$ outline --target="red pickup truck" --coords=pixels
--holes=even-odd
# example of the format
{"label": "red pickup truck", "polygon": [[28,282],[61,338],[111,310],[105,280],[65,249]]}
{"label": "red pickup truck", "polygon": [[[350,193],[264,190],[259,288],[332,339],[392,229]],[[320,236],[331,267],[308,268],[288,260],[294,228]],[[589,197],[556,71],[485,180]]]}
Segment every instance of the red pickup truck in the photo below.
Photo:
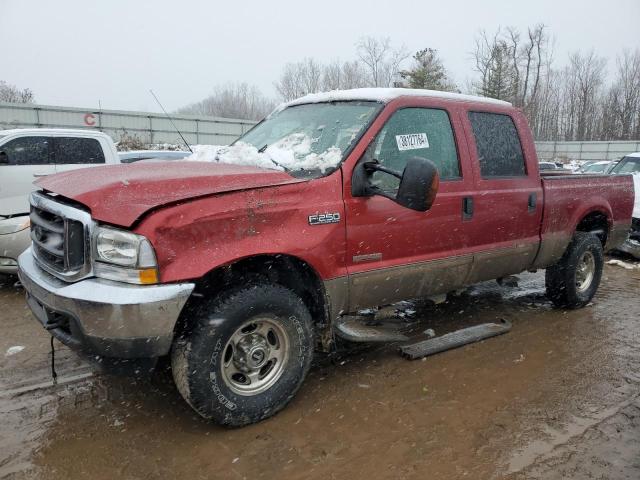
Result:
{"label": "red pickup truck", "polygon": [[363,308],[449,292],[469,284],[537,269],[546,269],[547,294],[557,307],[576,308],[592,300],[601,279],[604,251],[622,244],[630,228],[634,186],[628,176],[540,176],[533,140],[524,115],[508,103],[484,98],[422,90],[365,89],[312,95],[284,105],[209,162],[188,161],[110,166],[64,173],[37,181],[41,190],[31,196],[32,247],[19,258],[20,274],[32,312],[51,334],[66,344],[102,356],[123,358],[171,356],[174,379],[185,400],[201,415],[224,425],[245,425],[273,415],[292,399],[309,370],[314,351],[331,349],[343,334],[343,315]]}

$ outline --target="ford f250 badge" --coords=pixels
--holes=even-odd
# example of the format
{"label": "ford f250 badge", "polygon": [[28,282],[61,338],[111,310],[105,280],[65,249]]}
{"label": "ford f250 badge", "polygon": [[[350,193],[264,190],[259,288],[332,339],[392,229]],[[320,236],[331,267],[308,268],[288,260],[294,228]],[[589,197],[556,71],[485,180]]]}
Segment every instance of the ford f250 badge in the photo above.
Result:
{"label": "ford f250 badge", "polygon": [[318,225],[334,223],[340,223],[340,213],[334,212],[336,213],[326,213],[309,215],[308,219],[309,225]]}

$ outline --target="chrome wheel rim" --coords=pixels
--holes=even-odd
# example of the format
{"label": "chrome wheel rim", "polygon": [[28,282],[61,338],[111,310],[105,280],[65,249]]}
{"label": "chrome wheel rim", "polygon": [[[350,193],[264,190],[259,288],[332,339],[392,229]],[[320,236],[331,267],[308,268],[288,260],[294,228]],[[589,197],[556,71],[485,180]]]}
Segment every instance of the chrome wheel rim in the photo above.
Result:
{"label": "chrome wheel rim", "polygon": [[233,334],[225,346],[222,356],[222,376],[227,386],[234,392],[240,395],[251,396],[264,392],[272,386],[281,377],[289,355],[289,339],[285,329],[273,318],[259,317],[249,320],[240,326]]}
{"label": "chrome wheel rim", "polygon": [[592,283],[595,273],[595,267],[596,265],[595,258],[592,252],[588,251],[583,253],[577,264],[576,271],[576,289],[581,292],[588,290]]}

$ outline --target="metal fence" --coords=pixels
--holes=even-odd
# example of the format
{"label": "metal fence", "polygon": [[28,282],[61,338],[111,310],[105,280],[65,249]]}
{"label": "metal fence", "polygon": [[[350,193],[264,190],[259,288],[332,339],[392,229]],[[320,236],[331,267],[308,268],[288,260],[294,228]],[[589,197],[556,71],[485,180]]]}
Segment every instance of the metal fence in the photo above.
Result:
{"label": "metal fence", "polygon": [[[119,141],[123,135],[138,137],[144,144],[182,144],[181,140],[168,119],[160,114],[145,112],[91,109],[26,104],[0,103],[0,129],[15,128],[66,128],[97,129],[110,135],[115,141]],[[583,142],[536,142],[536,147],[540,160],[565,160],[569,161],[604,160],[618,159],[631,152],[640,152],[640,141]],[[175,115],[172,120],[190,144],[206,144],[217,145],[230,143],[253,126],[255,122],[247,120],[187,115]]]}
{"label": "metal fence", "polygon": [[617,160],[630,153],[636,152],[640,152],[640,141],[588,141],[582,142],[573,141],[569,142],[536,142],[536,149],[540,160],[573,160],[577,161],[598,160]]}
{"label": "metal fence", "polygon": [[[160,114],[145,112],[74,108],[42,105],[6,103],[0,101],[0,129],[23,128],[54,128],[95,129],[105,132],[118,142],[124,134],[133,137],[138,137],[144,144],[182,144],[181,139],[167,118]],[[255,122],[246,120],[186,115],[177,115],[172,117],[176,126],[190,144],[229,144],[253,126]]]}

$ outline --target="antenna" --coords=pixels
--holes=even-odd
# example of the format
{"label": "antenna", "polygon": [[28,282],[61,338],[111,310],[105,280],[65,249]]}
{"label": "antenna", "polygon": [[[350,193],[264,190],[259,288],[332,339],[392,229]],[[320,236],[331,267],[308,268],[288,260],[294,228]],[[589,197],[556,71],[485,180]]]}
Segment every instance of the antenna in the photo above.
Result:
{"label": "antenna", "polygon": [[156,101],[164,113],[171,123],[173,127],[180,136],[186,146],[193,155],[193,151],[187,142],[182,134],[178,129],[174,123],[173,120],[166,111],[161,103],[158,98],[153,91],[153,90],[150,89],[149,91]]}

